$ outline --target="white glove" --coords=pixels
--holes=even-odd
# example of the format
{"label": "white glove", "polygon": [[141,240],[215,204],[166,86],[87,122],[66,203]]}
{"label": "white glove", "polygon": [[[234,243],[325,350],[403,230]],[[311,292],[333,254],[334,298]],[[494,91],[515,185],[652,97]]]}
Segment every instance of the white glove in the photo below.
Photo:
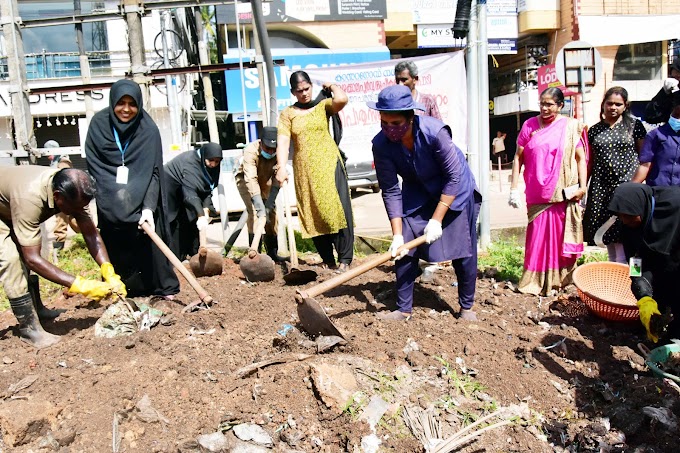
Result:
{"label": "white glove", "polygon": [[196,226],[199,231],[204,230],[205,230],[210,222],[210,218],[206,216],[202,216],[197,218],[196,222]]}
{"label": "white glove", "polygon": [[508,203],[511,206],[515,208],[519,208],[520,206],[520,193],[518,189],[511,189],[509,198]]}
{"label": "white glove", "polygon": [[668,94],[672,93],[678,89],[679,82],[677,79],[673,78],[667,78],[664,80],[663,87],[664,91]]}
{"label": "white glove", "polygon": [[431,218],[425,228],[424,233],[426,237],[426,243],[430,244],[436,241],[441,238],[442,234],[442,224],[438,221]]}
{"label": "white glove", "polygon": [[138,223],[139,225],[140,230],[141,228],[142,223],[147,222],[151,227],[151,229],[155,231],[155,226],[153,214],[153,211],[149,209],[143,209],[141,213],[141,216]]}
{"label": "white glove", "polygon": [[407,255],[408,250],[404,249],[397,255],[397,250],[404,244],[404,240],[403,235],[393,235],[393,239],[388,251],[390,252],[395,261],[400,259]]}

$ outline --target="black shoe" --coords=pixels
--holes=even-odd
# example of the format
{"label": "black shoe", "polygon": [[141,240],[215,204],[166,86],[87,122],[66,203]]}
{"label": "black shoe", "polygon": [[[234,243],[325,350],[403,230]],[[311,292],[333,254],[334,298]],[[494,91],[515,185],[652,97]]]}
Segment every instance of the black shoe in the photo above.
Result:
{"label": "black shoe", "polygon": [[19,324],[19,334],[22,340],[38,349],[42,349],[53,345],[60,341],[60,337],[47,332],[42,327],[38,318],[32,299],[31,294],[29,293],[19,297],[9,299],[11,308]]}
{"label": "black shoe", "polygon": [[51,320],[57,318],[60,314],[65,312],[65,309],[49,309],[44,306],[41,300],[39,289],[39,279],[37,275],[29,275],[28,280],[28,285],[29,293],[32,299],[38,316],[40,320]]}
{"label": "black shoe", "polygon": [[53,249],[56,250],[60,250],[64,249],[65,245],[65,242],[59,241],[54,241],[53,244]]}

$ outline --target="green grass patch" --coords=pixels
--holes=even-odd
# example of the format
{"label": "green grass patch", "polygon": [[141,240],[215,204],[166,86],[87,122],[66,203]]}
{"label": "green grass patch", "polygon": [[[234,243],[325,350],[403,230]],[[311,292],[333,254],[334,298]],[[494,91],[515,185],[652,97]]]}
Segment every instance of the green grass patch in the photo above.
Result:
{"label": "green grass patch", "polygon": [[582,255],[577,261],[577,265],[581,266],[580,265],[593,262],[597,262],[608,261],[609,257],[607,251],[594,251],[592,252],[587,252]]}
{"label": "green grass patch", "polygon": [[[101,275],[99,266],[90,255],[82,235],[78,234],[72,238],[71,245],[67,250],[61,250],[58,254],[58,267],[70,274],[75,275],[79,275],[87,279],[100,279]],[[42,301],[47,301],[54,297],[56,293],[63,289],[62,286],[40,277],[40,290]],[[0,288],[0,310],[5,310],[9,308],[9,302],[4,290],[4,288]],[[52,256],[48,258],[52,263]]]}
{"label": "green grass patch", "polygon": [[501,280],[510,281],[515,283],[519,282],[523,271],[524,253],[524,248],[513,240],[501,240],[490,244],[486,251],[478,256],[478,268],[483,270],[490,267],[495,267],[498,271],[497,280]]}

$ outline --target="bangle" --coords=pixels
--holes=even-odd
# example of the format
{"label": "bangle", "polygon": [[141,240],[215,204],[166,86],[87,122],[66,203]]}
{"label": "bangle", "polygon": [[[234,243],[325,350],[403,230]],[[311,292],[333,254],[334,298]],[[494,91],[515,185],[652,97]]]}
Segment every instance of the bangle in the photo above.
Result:
{"label": "bangle", "polygon": [[443,205],[447,207],[448,208],[450,208],[450,204],[448,204],[440,200],[438,203]]}

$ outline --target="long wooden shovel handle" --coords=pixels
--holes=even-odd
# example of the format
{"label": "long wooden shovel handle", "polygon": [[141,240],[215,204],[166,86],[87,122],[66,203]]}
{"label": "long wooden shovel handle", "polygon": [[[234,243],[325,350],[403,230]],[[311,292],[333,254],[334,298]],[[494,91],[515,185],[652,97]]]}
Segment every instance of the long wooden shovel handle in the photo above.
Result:
{"label": "long wooden shovel handle", "polygon": [[205,229],[199,229],[199,256],[203,256],[203,257],[207,255],[207,245],[206,247],[207,242],[206,233]]}
{"label": "long wooden shovel handle", "polygon": [[251,242],[250,249],[248,255],[252,260],[257,254],[258,246],[260,242],[260,239],[264,230],[266,222],[266,217],[260,217],[262,218],[257,218],[255,226],[254,234],[252,244]]}
{"label": "long wooden shovel handle", "polygon": [[212,297],[206,292],[191,273],[189,272],[175,255],[151,227],[148,222],[142,222],[141,227],[161,251],[188,282],[197,293],[199,297],[204,303],[208,304],[213,301]]}
{"label": "long wooden shovel handle", "polygon": [[[393,259],[391,252],[386,252],[354,268],[347,269],[347,271],[306,290],[297,290],[298,294],[304,298],[317,296],[346,282],[384,263]],[[401,246],[397,251],[409,250],[424,244],[426,240],[425,236],[421,236]]]}
{"label": "long wooden shovel handle", "polygon": [[284,199],[286,219],[289,246],[291,267],[295,268],[298,266],[298,262],[296,246],[294,232],[292,222],[292,216],[289,199],[288,192],[288,181],[286,180],[283,184]]}

